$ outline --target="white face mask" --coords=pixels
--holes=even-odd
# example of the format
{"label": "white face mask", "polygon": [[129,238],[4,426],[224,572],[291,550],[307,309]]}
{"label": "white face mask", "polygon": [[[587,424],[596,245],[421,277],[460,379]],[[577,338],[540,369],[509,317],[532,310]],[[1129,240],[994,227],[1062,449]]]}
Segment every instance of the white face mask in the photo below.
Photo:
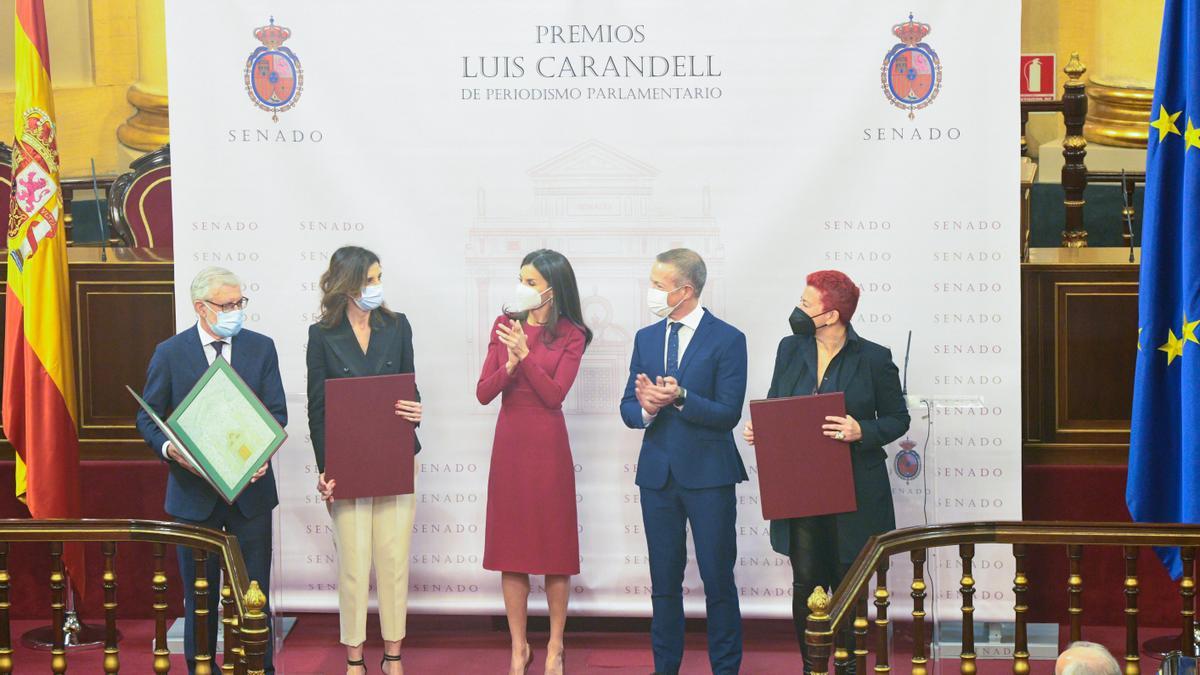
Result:
{"label": "white face mask", "polygon": [[659,317],[667,317],[678,307],[683,303],[686,298],[681,300],[673,306],[668,304],[668,295],[687,286],[668,291],[651,287],[647,291],[647,305],[649,310],[655,315]]}
{"label": "white face mask", "polygon": [[549,302],[550,298],[543,299],[543,295],[552,289],[548,288],[540,293],[534,288],[517,281],[513,296],[505,306],[506,312],[515,313],[529,311],[539,308]]}

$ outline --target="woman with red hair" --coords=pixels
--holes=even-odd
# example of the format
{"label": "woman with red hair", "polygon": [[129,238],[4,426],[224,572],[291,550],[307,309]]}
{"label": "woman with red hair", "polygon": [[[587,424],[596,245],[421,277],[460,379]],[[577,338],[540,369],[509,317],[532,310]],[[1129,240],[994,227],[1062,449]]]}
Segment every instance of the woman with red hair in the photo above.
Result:
{"label": "woman with red hair", "polygon": [[[859,301],[859,288],[841,271],[818,271],[809,275],[799,303],[790,316],[792,334],[780,340],[768,398],[844,392],[847,412],[844,417],[827,417],[823,434],[849,445],[858,509],[850,513],[772,521],[770,531],[772,548],[789,557],[793,570],[793,618],[802,653],[807,656],[804,634],[808,614],[807,599],[817,585],[836,587],[869,537],[895,528],[895,517],[883,447],[906,432],[910,422],[897,370],[889,349],[859,337],[850,323]],[[753,422],[747,422],[743,433],[748,443],[754,444]],[[846,666],[853,673],[853,659]]]}

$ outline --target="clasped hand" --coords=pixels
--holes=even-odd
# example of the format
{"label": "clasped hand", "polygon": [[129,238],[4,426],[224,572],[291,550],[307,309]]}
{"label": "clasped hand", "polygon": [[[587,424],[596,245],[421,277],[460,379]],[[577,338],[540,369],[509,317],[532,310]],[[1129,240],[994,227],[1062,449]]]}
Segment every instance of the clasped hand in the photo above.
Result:
{"label": "clasped hand", "polygon": [[395,403],[395,414],[414,424],[419,424],[421,421],[422,411],[422,407],[420,402],[413,401],[397,400]]}
{"label": "clasped hand", "polygon": [[659,376],[654,381],[644,374],[638,374],[635,380],[635,395],[643,410],[650,415],[655,415],[664,407],[673,404],[679,394],[679,386],[676,378],[669,376],[665,377]]}
{"label": "clasped hand", "polygon": [[529,353],[527,337],[520,322],[515,320],[510,320],[508,325],[501,323],[497,324],[496,334],[499,339],[506,347],[508,352],[507,369],[511,373],[519,362],[527,357]]}
{"label": "clasped hand", "polygon": [[332,479],[327,481],[325,477],[325,473],[321,472],[318,477],[317,488],[322,500],[331,503],[334,501],[333,490],[336,484],[336,480]]}

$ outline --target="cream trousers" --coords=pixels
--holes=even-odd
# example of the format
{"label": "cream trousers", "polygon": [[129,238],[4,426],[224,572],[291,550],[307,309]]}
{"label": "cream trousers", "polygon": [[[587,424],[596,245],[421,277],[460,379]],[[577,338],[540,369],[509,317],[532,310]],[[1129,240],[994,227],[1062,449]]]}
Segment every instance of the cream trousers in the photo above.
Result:
{"label": "cream trousers", "polygon": [[370,573],[374,564],[382,638],[386,641],[399,641],[405,637],[409,572],[409,556],[415,513],[415,495],[407,495],[350,499],[335,499],[330,508],[334,529],[339,568],[338,586],[341,644],[353,647],[365,643]]}

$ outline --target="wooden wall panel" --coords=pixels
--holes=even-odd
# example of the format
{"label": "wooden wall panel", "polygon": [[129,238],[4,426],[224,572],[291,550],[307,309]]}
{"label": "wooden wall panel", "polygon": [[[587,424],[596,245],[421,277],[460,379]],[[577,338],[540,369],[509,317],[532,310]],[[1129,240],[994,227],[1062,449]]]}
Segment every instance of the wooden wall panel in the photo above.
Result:
{"label": "wooden wall panel", "polygon": [[1024,458],[1026,463],[1124,463],[1127,458],[1137,332],[1138,265],[1129,263],[1126,249],[1034,249],[1031,262],[1022,265],[1023,399]]}
{"label": "wooden wall panel", "polygon": [[144,385],[148,359],[157,344],[173,333],[173,294],[171,281],[98,281],[78,280],[73,286],[75,293],[79,385],[80,423],[82,429],[100,437],[120,437],[123,430],[131,429],[137,405],[124,388],[128,385],[140,392]]}

